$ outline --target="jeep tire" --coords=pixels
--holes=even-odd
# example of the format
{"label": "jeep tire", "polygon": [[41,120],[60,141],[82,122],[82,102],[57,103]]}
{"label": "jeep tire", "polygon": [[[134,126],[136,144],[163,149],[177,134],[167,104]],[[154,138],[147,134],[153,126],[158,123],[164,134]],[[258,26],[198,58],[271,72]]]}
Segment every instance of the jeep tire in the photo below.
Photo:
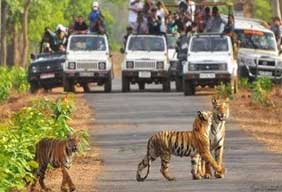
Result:
{"label": "jeep tire", "polygon": [[73,82],[64,75],[63,78],[63,82],[64,92],[74,92],[74,86]]}
{"label": "jeep tire", "polygon": [[140,92],[141,91],[145,90],[145,83],[144,82],[139,82],[138,84]]}
{"label": "jeep tire", "polygon": [[185,96],[191,96],[195,94],[195,88],[192,81],[186,80],[182,82],[185,84],[183,85],[184,93]]}
{"label": "jeep tire", "polygon": [[104,85],[104,90],[106,93],[110,93],[112,90],[112,80],[110,75],[105,82]]}
{"label": "jeep tire", "polygon": [[163,91],[166,92],[170,92],[171,88],[171,84],[170,79],[165,79],[167,80],[164,80],[162,84],[163,88]]}
{"label": "jeep tire", "polygon": [[31,84],[30,82],[30,93],[35,94],[38,92],[39,87],[37,83],[32,82]]}
{"label": "jeep tire", "polygon": [[176,92],[182,92],[183,90],[183,82],[182,77],[178,76],[176,76],[175,80],[176,88]]}
{"label": "jeep tire", "polygon": [[122,77],[122,92],[129,92],[130,90],[130,83],[128,79],[129,78],[126,78],[123,74]]}

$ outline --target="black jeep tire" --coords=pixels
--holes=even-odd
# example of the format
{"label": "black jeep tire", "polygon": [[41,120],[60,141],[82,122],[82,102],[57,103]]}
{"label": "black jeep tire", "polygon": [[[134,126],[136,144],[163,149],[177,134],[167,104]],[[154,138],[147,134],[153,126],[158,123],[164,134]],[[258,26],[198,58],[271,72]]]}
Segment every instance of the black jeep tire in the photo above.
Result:
{"label": "black jeep tire", "polygon": [[86,84],[82,84],[84,85],[82,86],[85,93],[89,93],[90,91],[90,89],[88,83],[84,83]]}
{"label": "black jeep tire", "polygon": [[176,92],[182,92],[183,90],[183,82],[182,77],[178,76],[177,75],[175,80],[176,88]]}
{"label": "black jeep tire", "polygon": [[37,93],[39,89],[39,85],[38,84],[33,82],[34,83],[30,83],[30,93],[35,94]]}
{"label": "black jeep tire", "polygon": [[162,84],[163,88],[163,91],[166,92],[170,92],[171,88],[171,84],[170,79],[165,79],[167,80],[164,80]]}
{"label": "black jeep tire", "polygon": [[192,81],[187,80],[183,81],[184,83],[183,87],[184,91],[184,95],[187,96],[191,96],[195,94],[195,88]]}
{"label": "black jeep tire", "polygon": [[145,83],[144,82],[139,82],[138,84],[140,92],[141,91],[145,90]]}
{"label": "black jeep tire", "polygon": [[130,83],[128,79],[124,76],[122,76],[122,92],[129,92],[130,90]]}
{"label": "black jeep tire", "polygon": [[72,81],[65,76],[63,78],[63,82],[64,92],[74,92],[74,85]]}
{"label": "black jeep tire", "polygon": [[104,90],[106,93],[110,93],[112,90],[112,82],[111,75],[107,80],[104,85]]}

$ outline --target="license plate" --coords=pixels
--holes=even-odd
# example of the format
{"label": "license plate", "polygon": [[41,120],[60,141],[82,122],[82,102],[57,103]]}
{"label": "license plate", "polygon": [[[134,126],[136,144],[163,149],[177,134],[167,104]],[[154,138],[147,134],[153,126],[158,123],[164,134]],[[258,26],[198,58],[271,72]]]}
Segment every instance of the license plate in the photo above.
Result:
{"label": "license plate", "polygon": [[138,76],[140,77],[138,78],[151,78],[151,72],[139,72]]}
{"label": "license plate", "polygon": [[83,77],[93,77],[94,75],[94,73],[92,72],[80,72],[80,76]]}
{"label": "license plate", "polygon": [[55,74],[51,73],[47,73],[49,74],[42,74],[40,75],[40,79],[48,79],[56,77],[55,76]]}
{"label": "license plate", "polygon": [[200,76],[201,79],[213,79],[217,76],[213,73],[201,73]]}
{"label": "license plate", "polygon": [[272,72],[270,71],[259,71],[259,73],[258,71],[259,75],[266,76],[272,76]]}

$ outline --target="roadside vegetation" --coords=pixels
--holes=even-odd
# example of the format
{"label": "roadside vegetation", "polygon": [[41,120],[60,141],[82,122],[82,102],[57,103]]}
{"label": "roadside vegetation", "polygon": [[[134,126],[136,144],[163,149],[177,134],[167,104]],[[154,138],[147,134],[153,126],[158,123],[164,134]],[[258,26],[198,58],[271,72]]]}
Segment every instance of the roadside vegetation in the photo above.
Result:
{"label": "roadside vegetation", "polygon": [[[26,182],[32,181],[34,177],[33,172],[38,166],[34,159],[35,144],[41,139],[45,137],[65,138],[69,133],[73,132],[73,128],[69,126],[68,122],[74,110],[74,97],[68,96],[60,96],[55,100],[41,99],[33,101],[31,105],[23,108],[17,112],[13,114],[9,120],[1,123],[0,126],[0,138],[1,136],[0,145],[1,150],[0,153],[0,191],[8,191],[12,188],[17,189],[24,189]],[[82,132],[82,146],[84,149],[87,144],[86,138],[87,134],[86,132]]]}

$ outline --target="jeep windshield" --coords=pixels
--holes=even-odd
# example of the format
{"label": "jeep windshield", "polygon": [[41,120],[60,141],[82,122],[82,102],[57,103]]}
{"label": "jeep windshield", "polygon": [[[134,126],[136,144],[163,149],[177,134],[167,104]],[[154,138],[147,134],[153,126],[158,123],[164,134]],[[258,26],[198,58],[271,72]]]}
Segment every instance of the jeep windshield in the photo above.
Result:
{"label": "jeep windshield", "polygon": [[104,37],[92,36],[73,36],[70,40],[69,50],[74,51],[106,51],[106,44],[105,39]]}
{"label": "jeep windshield", "polygon": [[165,43],[164,38],[160,37],[156,37],[136,36],[132,36],[129,41],[127,50],[128,49],[130,51],[153,51],[164,52],[165,50]]}
{"label": "jeep windshield", "polygon": [[265,50],[270,51],[276,51],[277,48],[276,47],[275,38],[273,34],[268,32],[264,32],[252,30],[235,30],[235,31],[237,35],[237,40],[241,41],[240,42],[240,48],[257,49]]}
{"label": "jeep windshield", "polygon": [[193,38],[191,44],[191,49],[190,47],[191,52],[228,52],[229,48],[228,45],[228,41],[226,37],[212,37],[206,36],[204,37],[197,37]]}

